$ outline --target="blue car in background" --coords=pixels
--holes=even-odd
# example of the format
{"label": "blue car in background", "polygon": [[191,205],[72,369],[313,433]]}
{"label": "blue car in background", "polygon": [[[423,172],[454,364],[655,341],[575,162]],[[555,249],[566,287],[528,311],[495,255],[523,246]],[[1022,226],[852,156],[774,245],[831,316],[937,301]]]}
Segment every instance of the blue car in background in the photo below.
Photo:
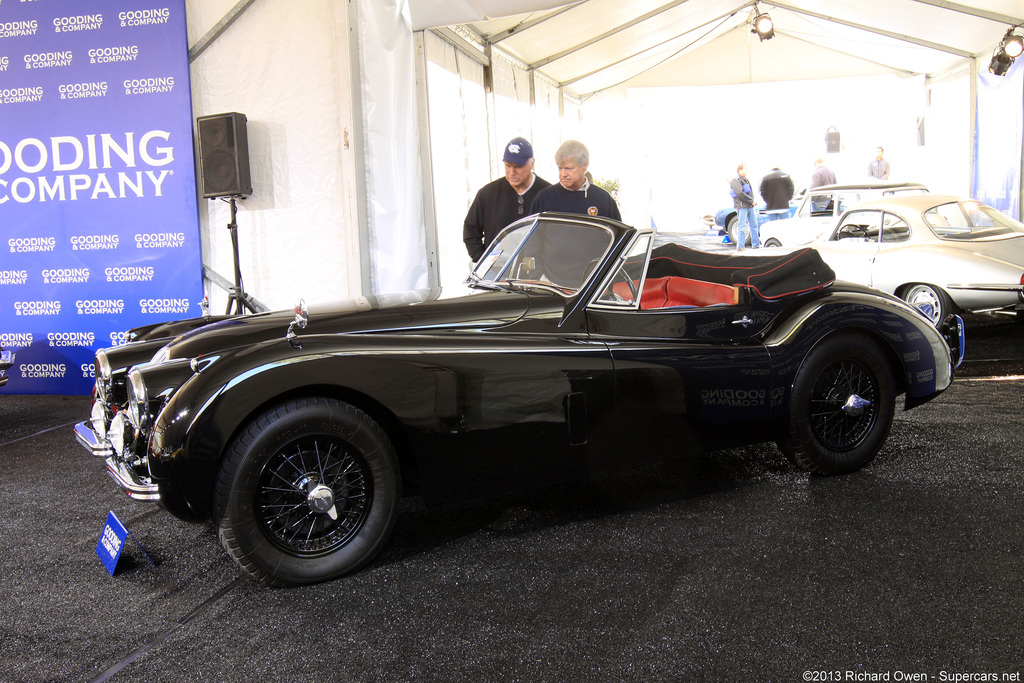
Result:
{"label": "blue car in background", "polygon": [[[718,228],[720,233],[728,235],[729,241],[735,244],[737,239],[737,209],[730,207],[721,209],[713,215],[707,215],[702,218],[703,222],[709,226],[714,226]],[[806,190],[799,190],[790,201],[788,214],[784,214],[781,218],[790,218],[795,214],[801,202]],[[759,202],[755,207],[758,211],[759,224],[763,224],[767,220],[766,213],[766,206],[765,202]],[[751,239],[748,233],[745,247],[751,245]]]}

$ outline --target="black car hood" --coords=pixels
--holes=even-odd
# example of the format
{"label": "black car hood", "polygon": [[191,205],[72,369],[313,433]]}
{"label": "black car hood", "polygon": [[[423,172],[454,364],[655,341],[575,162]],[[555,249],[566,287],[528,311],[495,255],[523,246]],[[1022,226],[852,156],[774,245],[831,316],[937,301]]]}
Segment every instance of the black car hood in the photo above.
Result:
{"label": "black car hood", "polygon": [[[547,310],[564,305],[564,299],[556,295],[535,296],[520,292],[455,290],[456,296],[447,299],[439,288],[307,306],[310,320],[304,329],[294,328],[299,338],[310,335],[392,333],[413,332],[417,333],[485,329],[504,326],[521,319],[531,308]],[[167,349],[168,358],[191,358],[233,347],[246,346],[274,339],[284,339],[296,313],[292,310],[233,317],[213,322],[183,334],[174,340]]]}

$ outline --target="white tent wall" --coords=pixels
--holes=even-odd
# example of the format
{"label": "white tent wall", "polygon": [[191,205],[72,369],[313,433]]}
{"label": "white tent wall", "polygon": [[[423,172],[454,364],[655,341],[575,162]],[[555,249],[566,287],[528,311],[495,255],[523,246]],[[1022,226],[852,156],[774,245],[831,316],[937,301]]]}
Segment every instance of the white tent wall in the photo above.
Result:
{"label": "white tent wall", "polygon": [[490,141],[491,161],[494,173],[504,173],[502,157],[505,144],[514,137],[520,136],[532,141],[533,134],[531,122],[530,76],[528,71],[495,52],[492,56],[492,108],[491,123],[492,133]]}
{"label": "white tent wall", "polygon": [[[350,3],[343,0],[306,0],[300,3],[188,0],[189,45],[194,46],[226,17],[240,9],[235,19],[191,64],[194,115],[239,111],[247,116],[253,195],[238,203],[239,254],[245,291],[270,308],[290,307],[298,296],[316,301],[427,287],[429,251],[424,223],[414,44],[404,1]],[[199,204],[204,267],[213,283],[234,279],[226,203],[212,200]],[[207,285],[214,311],[228,299],[222,287]]]}
{"label": "white tent wall", "polygon": [[965,196],[971,196],[971,182],[973,139],[971,124],[972,99],[970,71],[965,69],[957,75],[929,85],[925,109],[926,113],[923,129],[924,142],[923,155],[919,160],[920,177],[936,191]]}
{"label": "white tent wall", "polygon": [[536,173],[552,183],[557,182],[557,166],[554,160],[554,153],[563,140],[581,137],[579,126],[575,124],[579,117],[562,117],[562,93],[556,85],[545,79],[535,75],[534,80],[534,109],[532,118],[533,136],[531,140],[536,158]]}
{"label": "white tent wall", "polygon": [[[253,195],[238,203],[238,233],[241,270],[246,291],[271,308],[290,307],[298,296],[319,300],[361,295],[355,189],[347,36],[346,3],[341,0],[307,0],[301,3],[257,2],[246,10],[191,65],[193,108],[195,116],[235,111],[247,114]],[[204,267],[229,280],[233,279],[228,206],[219,200],[199,200]],[[189,45],[194,45],[234,7],[235,0],[187,0]],[[208,285],[212,308],[217,312],[228,298],[224,289]]]}
{"label": "white tent wall", "polygon": [[491,153],[489,149],[487,103],[483,83],[483,67],[475,61],[437,36],[427,32],[424,36],[427,60],[427,95],[430,115],[431,165],[434,182],[434,203],[436,215],[439,282],[444,287],[464,282],[468,270],[469,258],[463,242],[463,220],[476,191],[492,177]]}
{"label": "white tent wall", "polygon": [[365,0],[354,4],[358,39],[359,83],[365,151],[367,212],[364,227],[363,266],[369,273],[364,273],[363,286],[367,293],[381,294],[424,288],[433,284],[428,262],[435,259],[434,246],[428,238],[424,212],[424,170],[421,164],[429,154],[420,144],[420,135],[427,135],[426,124],[420,117],[422,109],[417,106],[416,53],[406,0]]}

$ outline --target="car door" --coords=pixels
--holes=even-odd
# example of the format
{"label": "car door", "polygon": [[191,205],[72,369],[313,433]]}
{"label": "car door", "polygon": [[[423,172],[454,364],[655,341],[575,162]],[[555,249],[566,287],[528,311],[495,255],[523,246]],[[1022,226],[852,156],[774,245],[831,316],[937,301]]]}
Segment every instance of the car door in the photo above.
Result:
{"label": "car door", "polygon": [[796,215],[797,221],[793,221],[793,225],[783,240],[784,245],[789,246],[806,243],[821,238],[834,227],[839,203],[839,193],[831,191],[816,191],[809,191]]}
{"label": "car door", "polygon": [[894,294],[898,288],[912,278],[910,274],[920,264],[922,253],[912,248],[908,248],[912,231],[908,222],[896,213],[882,212],[879,240],[877,244],[877,252],[871,263],[870,285],[883,291]]}
{"label": "car door", "polygon": [[644,310],[634,305],[615,306],[597,300],[586,310],[591,339],[608,344],[614,366],[616,407],[612,415],[618,436],[618,453],[623,465],[658,460],[684,453],[698,453],[709,444],[726,445],[735,441],[748,441],[755,432],[767,439],[767,419],[771,409],[771,359],[765,347],[752,339],[772,318],[753,310],[745,299],[737,303]]}
{"label": "car door", "polygon": [[872,286],[872,271],[878,251],[883,217],[883,212],[879,210],[853,210],[843,216],[828,242],[816,246],[824,259],[835,272],[838,279]]}

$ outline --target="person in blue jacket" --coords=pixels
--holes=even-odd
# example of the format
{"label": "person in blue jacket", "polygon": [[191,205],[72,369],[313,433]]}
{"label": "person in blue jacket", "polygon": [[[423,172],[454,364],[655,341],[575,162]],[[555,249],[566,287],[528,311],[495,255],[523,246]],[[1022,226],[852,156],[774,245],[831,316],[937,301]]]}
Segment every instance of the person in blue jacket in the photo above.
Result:
{"label": "person in blue jacket", "polygon": [[747,237],[747,228],[749,223],[751,243],[752,248],[760,248],[759,227],[757,213],[754,207],[755,201],[751,184],[747,177],[747,168],[745,163],[740,163],[737,169],[737,176],[730,183],[730,192],[734,202],[734,207],[737,211],[737,240],[736,247],[737,251],[742,250],[745,245]]}

